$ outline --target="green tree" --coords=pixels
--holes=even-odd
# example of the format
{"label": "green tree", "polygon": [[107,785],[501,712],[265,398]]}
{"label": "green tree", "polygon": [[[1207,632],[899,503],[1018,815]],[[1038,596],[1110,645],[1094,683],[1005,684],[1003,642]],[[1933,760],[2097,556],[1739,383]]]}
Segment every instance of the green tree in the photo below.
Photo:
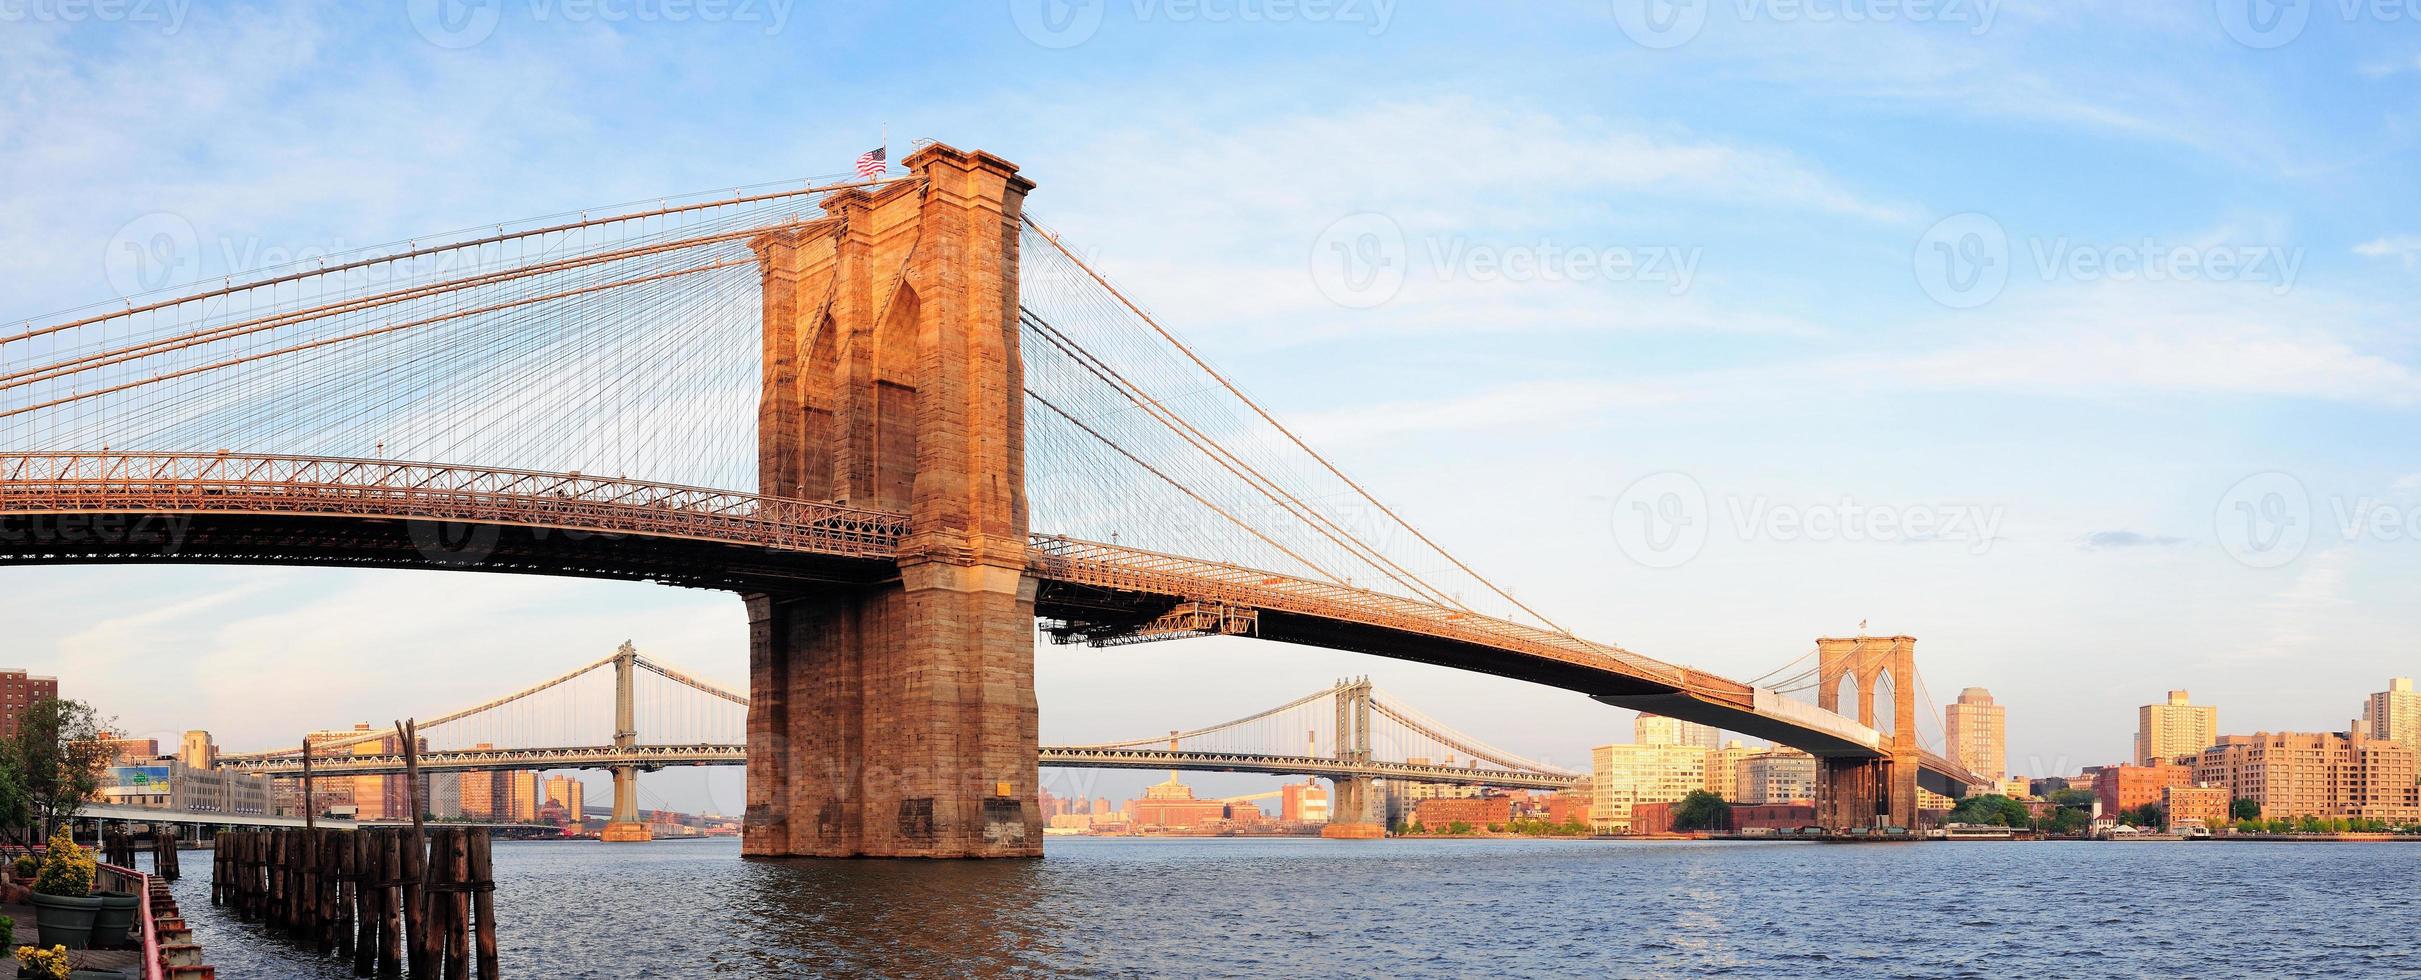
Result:
{"label": "green tree", "polygon": [[2259,819],[2261,807],[2258,802],[2248,798],[2234,798],[2230,806],[2230,816],[2238,821]]}
{"label": "green tree", "polygon": [[1466,821],[1456,820],[1450,822],[1444,832],[1455,835],[1466,835],[1472,832],[1472,825]]}
{"label": "green tree", "polygon": [[2095,797],[2092,791],[2080,789],[2061,789],[2051,792],[2049,799],[2060,807],[2069,808],[2090,808],[2093,804]]}
{"label": "green tree", "polygon": [[53,697],[37,700],[24,709],[17,734],[0,742],[0,769],[13,770],[15,787],[0,785],[0,816],[18,816],[7,825],[16,842],[29,845],[75,815],[97,792],[113,751],[102,739],[110,724],[85,702]]}
{"label": "green tree", "polygon": [[2044,828],[2047,832],[2063,835],[2074,835],[2080,833],[2090,825],[2091,819],[2086,809],[2072,807],[2061,807],[2056,810]]}
{"label": "green tree", "polygon": [[1962,798],[1952,809],[1947,818],[1948,822],[1995,826],[2024,827],[2030,824],[2030,812],[2023,803],[2000,794],[1984,794],[1979,796]]}
{"label": "green tree", "polygon": [[1692,790],[1674,806],[1673,813],[1673,829],[1677,831],[1720,831],[1729,829],[1730,819],[1729,807],[1718,794],[1705,790]]}

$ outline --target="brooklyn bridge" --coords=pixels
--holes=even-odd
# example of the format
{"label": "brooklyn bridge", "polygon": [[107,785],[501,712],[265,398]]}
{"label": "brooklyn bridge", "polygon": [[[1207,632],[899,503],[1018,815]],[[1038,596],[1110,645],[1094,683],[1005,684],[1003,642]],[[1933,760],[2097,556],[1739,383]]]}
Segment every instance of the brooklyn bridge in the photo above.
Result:
{"label": "brooklyn bridge", "polygon": [[[623,677],[612,737],[465,742],[459,752],[590,752],[547,767],[746,764],[750,855],[1018,856],[1039,854],[1038,766],[1228,767],[1337,777],[1343,814],[1372,777],[1545,786],[1574,776],[1479,746],[1356,682],[1310,696],[1337,714],[1324,745],[1212,748],[1222,727],[1105,746],[1041,746],[1033,679],[1036,639],[1100,646],[1226,635],[1334,649],[1511,677],[1798,747],[1819,757],[1818,820],[1828,827],[1915,826],[1919,785],[1953,796],[1977,778],[1921,745],[1913,638],[1835,638],[1755,683],[1729,679],[1572,634],[1456,558],[1297,436],[1119,287],[1025,209],[1032,184],[1000,157],[928,143],[878,179],[756,187],[481,228],[25,322],[0,337],[0,561],[18,564],[173,562],[446,569],[636,580],[737,593],[749,616],[750,675],[745,696],[622,653],[592,666]],[[1485,772],[1412,772],[1373,754],[1366,735],[1390,725],[1463,750]],[[688,688],[704,707],[648,744],[636,738],[633,671]],[[536,763],[432,752],[431,765],[506,767]]]}

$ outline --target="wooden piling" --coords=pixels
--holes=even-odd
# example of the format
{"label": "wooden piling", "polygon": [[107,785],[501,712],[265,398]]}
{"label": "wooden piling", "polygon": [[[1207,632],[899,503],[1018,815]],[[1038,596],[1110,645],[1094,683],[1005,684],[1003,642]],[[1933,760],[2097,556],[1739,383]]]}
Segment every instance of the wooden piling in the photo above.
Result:
{"label": "wooden piling", "polygon": [[375,971],[379,943],[378,924],[381,917],[376,899],[381,879],[380,866],[370,832],[356,830],[350,841],[354,872],[355,933],[353,959],[354,974],[367,977]]}
{"label": "wooden piling", "polygon": [[404,906],[399,897],[400,886],[406,881],[401,832],[389,830],[376,831],[382,874],[379,972],[381,976],[398,976],[403,966]]}
{"label": "wooden piling", "polygon": [[479,979],[484,980],[499,980],[499,957],[494,915],[491,839],[491,831],[480,829],[472,833],[469,843],[466,883],[471,889],[475,914],[476,953]]}

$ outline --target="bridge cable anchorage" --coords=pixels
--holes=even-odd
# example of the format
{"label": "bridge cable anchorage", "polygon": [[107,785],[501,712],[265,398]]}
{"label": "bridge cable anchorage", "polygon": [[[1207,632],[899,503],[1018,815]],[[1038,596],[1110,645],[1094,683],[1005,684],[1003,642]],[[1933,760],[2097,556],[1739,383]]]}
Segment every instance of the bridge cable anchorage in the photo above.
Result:
{"label": "bridge cable anchorage", "polygon": [[1294,446],[1351,489],[1356,495],[1455,567],[1513,605],[1558,632],[1570,633],[1522,602],[1443,549],[1312,448],[1222,374],[1215,369],[1076,254],[1059,237],[1029,216],[1023,220],[1047,243],[1152,330],[1199,369]]}

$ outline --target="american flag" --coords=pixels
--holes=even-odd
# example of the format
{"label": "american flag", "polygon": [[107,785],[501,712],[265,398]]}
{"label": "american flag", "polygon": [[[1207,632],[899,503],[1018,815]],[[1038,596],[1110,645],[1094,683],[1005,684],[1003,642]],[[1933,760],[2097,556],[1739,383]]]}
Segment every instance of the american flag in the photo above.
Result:
{"label": "american flag", "polygon": [[856,159],[855,166],[856,173],[863,179],[876,179],[881,177],[887,169],[886,156],[886,148],[878,147],[862,154]]}

